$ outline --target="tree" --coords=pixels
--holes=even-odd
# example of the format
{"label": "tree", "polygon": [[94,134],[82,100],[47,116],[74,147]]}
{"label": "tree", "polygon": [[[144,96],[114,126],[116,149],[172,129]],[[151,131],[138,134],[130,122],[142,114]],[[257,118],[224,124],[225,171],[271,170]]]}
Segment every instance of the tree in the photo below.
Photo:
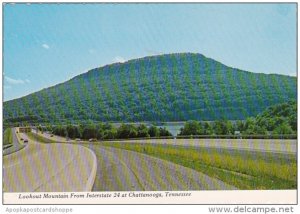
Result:
{"label": "tree", "polygon": [[79,129],[77,126],[69,125],[67,125],[66,130],[68,134],[68,137],[73,139],[76,138],[80,138],[80,134]]}
{"label": "tree", "polygon": [[256,122],[254,118],[252,117],[248,118],[247,118],[245,122],[244,128],[245,130],[249,129],[253,129],[254,125],[255,127]]}
{"label": "tree", "polygon": [[[289,117],[289,118],[290,124],[289,122],[290,125],[293,130],[293,131],[297,132],[297,114],[296,113],[294,114]],[[296,111],[297,113],[297,110]]]}
{"label": "tree", "polygon": [[203,128],[202,130],[202,126],[199,122],[195,121],[189,121],[184,124],[184,127],[181,128],[180,131],[179,135],[185,136],[190,135],[200,135],[204,133]]}
{"label": "tree", "polygon": [[245,123],[242,121],[237,121],[235,125],[236,131],[238,131],[243,132],[245,129]]}
{"label": "tree", "polygon": [[97,131],[97,139],[100,139],[101,140],[106,138],[103,136],[105,136],[104,132],[105,132],[102,128],[98,128]]}
{"label": "tree", "polygon": [[107,123],[103,124],[104,123],[100,123],[96,125],[97,133],[97,138],[100,139],[113,139],[117,138],[117,129],[111,124]]}
{"label": "tree", "polygon": [[148,132],[151,138],[152,137],[159,137],[159,133],[160,133],[158,128],[155,126],[151,126],[148,130]]}
{"label": "tree", "polygon": [[150,137],[149,132],[148,134],[148,129],[144,124],[140,124],[137,129],[138,133],[137,137],[143,138],[144,137]]}
{"label": "tree", "polygon": [[205,122],[204,121],[203,128],[203,134],[206,135],[212,135],[213,133],[213,129],[211,125],[209,124],[211,123]]}
{"label": "tree", "polygon": [[117,138],[117,130],[113,127],[110,129],[108,129],[104,130],[103,137],[103,139],[113,139]]}
{"label": "tree", "polygon": [[293,131],[291,126],[286,122],[283,123],[274,129],[273,134],[280,134],[278,135],[287,134],[293,134]]}
{"label": "tree", "polygon": [[256,124],[249,126],[243,133],[243,134],[248,135],[265,135],[267,134],[267,130],[264,126],[260,126]]}
{"label": "tree", "polygon": [[97,130],[95,126],[93,125],[88,125],[84,127],[82,131],[82,139],[98,138],[97,137]]}
{"label": "tree", "polygon": [[118,138],[122,139],[125,138],[125,139],[130,138],[136,138],[138,134],[138,132],[135,126],[130,124],[123,124],[118,128],[117,133]]}
{"label": "tree", "polygon": [[224,135],[233,134],[231,133],[232,129],[232,125],[230,121],[222,120],[217,120],[219,121],[215,121],[214,126],[213,125],[215,134],[220,135]]}
{"label": "tree", "polygon": [[65,137],[67,136],[67,132],[66,128],[61,125],[59,125],[55,127],[53,131],[54,134],[57,135]]}
{"label": "tree", "polygon": [[172,136],[172,134],[164,127],[165,128],[160,127],[159,130],[159,135],[163,137],[168,136]]}

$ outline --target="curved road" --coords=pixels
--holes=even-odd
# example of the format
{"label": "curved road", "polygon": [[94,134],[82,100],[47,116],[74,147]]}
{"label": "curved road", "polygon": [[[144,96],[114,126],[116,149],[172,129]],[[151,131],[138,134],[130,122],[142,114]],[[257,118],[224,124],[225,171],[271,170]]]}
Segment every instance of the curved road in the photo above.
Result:
{"label": "curved road", "polygon": [[[3,192],[29,192],[40,191],[44,192],[77,191],[90,191],[93,185],[96,173],[97,166],[96,157],[90,150],[82,146],[63,144],[42,144],[38,142],[29,140],[28,145],[21,150],[3,157]],[[26,134],[17,134],[27,138]]]}

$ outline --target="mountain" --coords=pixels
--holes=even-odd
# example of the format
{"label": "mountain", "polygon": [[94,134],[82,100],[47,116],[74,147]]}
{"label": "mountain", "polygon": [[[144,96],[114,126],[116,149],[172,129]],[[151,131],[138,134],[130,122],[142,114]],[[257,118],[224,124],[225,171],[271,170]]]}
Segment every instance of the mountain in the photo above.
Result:
{"label": "mountain", "polygon": [[120,121],[124,122],[145,121],[173,121],[226,119],[235,120],[257,115],[271,105],[282,103],[292,100],[296,100],[297,90],[296,77],[273,74],[253,73],[230,67],[200,54],[188,53],[180,53],[146,57],[132,60],[122,63],[117,63],[93,69],[61,84],[50,87],[21,98],[4,102],[4,122],[26,121],[31,122],[45,122],[84,121],[88,120],[99,121]]}

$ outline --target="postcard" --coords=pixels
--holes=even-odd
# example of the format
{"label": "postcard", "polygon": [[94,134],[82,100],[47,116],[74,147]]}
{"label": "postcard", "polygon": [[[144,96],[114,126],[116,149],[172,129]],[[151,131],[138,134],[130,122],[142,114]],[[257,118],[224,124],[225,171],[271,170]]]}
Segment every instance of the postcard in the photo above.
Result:
{"label": "postcard", "polygon": [[2,3],[3,23],[2,43],[3,75],[3,97],[2,192],[4,205],[81,204],[253,204],[297,205],[297,9],[297,3],[116,3]]}

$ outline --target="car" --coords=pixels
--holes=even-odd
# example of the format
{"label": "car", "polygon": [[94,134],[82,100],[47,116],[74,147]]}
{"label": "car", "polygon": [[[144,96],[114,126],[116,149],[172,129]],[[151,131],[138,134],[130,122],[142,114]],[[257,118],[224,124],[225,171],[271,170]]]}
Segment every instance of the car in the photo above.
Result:
{"label": "car", "polygon": [[90,141],[88,142],[96,142],[98,140],[94,138],[92,138],[88,140]]}
{"label": "car", "polygon": [[74,139],[77,141],[81,141],[81,139],[79,138]]}
{"label": "car", "polygon": [[19,139],[22,141],[25,139],[21,138]]}
{"label": "car", "polygon": [[23,143],[24,141],[24,143],[28,143],[28,139],[24,139]]}

